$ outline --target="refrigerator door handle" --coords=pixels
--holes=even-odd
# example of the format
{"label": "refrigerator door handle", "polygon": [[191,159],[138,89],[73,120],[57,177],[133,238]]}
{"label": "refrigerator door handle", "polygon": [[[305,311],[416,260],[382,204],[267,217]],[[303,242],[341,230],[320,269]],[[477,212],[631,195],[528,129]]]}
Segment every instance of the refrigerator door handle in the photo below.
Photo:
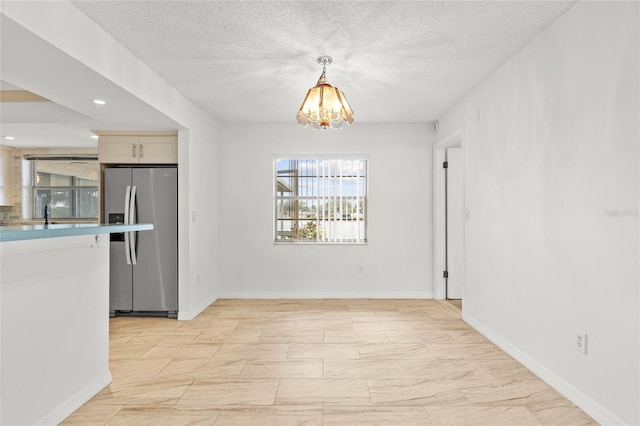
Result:
{"label": "refrigerator door handle", "polygon": [[[131,224],[138,223],[135,216],[136,198],[136,194],[137,188],[135,185],[131,187],[131,194],[129,206],[129,220]],[[130,249],[131,262],[134,266],[137,264],[136,245],[136,232],[131,230],[129,239],[130,245]]]}
{"label": "refrigerator door handle", "polygon": [[[127,184],[125,195],[124,218],[124,224],[129,224],[129,216],[131,196],[131,186]],[[128,265],[132,264],[131,257],[129,236],[129,232],[124,232],[124,239],[125,253],[126,261]]]}

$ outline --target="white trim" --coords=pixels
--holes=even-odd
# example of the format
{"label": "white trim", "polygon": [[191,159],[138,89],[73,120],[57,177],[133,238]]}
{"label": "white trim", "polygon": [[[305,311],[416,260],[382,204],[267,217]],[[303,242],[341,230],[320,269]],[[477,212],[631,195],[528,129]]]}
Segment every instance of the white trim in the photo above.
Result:
{"label": "white trim", "polygon": [[429,292],[400,292],[396,293],[392,292],[289,292],[285,291],[281,292],[222,292],[218,294],[219,299],[433,299],[433,295]]}
{"label": "white trim", "polygon": [[112,382],[112,377],[110,371],[108,371],[86,386],[34,424],[39,425],[46,425],[59,424],[98,393]]}
{"label": "white trim", "polygon": [[322,160],[327,159],[365,159],[369,161],[370,157],[369,153],[359,152],[329,152],[331,153],[323,152],[306,152],[284,153],[279,153],[277,152],[273,154],[274,164],[278,160],[314,159],[318,159]]}
{"label": "white trim", "polygon": [[446,299],[446,284],[443,276],[443,272],[446,268],[446,239],[444,230],[445,226],[446,214],[445,205],[444,172],[442,168],[442,164],[445,159],[445,150],[434,147],[433,160],[433,224],[434,246],[433,250],[434,256],[433,262],[434,266],[434,275],[433,279],[434,285],[434,298],[441,300]]}
{"label": "white trim", "polygon": [[[299,244],[312,245],[341,245],[346,244],[367,245],[369,240],[368,236],[369,228],[369,166],[370,160],[368,154],[350,154],[346,153],[320,154],[313,156],[309,154],[281,154],[275,153],[273,159],[273,183],[272,187],[273,205],[272,236],[274,245],[295,245]],[[364,175],[355,174],[359,178],[364,178],[364,194],[362,198],[358,192],[355,196],[355,202],[357,206],[361,200],[365,204],[363,218],[356,217],[356,240],[343,241],[342,236],[318,237],[316,241],[278,240],[278,203],[279,199],[278,184],[278,164],[280,160],[290,161],[294,160],[309,161],[316,161],[315,179],[325,178],[323,165],[321,177],[318,162],[338,160],[340,164],[339,171],[334,170],[335,175],[342,182],[343,175],[341,166],[343,161],[364,161]],[[315,195],[317,202],[335,202],[340,197],[339,206],[342,202],[342,195],[331,191],[323,190],[321,195],[319,192]],[[294,199],[303,196],[299,194],[286,197],[280,196],[280,199]],[[324,213],[321,218],[318,210],[317,223],[326,221]],[[359,230],[360,221],[364,227],[362,236]],[[331,164],[328,168],[331,174]]]}
{"label": "white trim", "polygon": [[186,321],[194,319],[208,307],[218,299],[217,295],[212,295],[195,308],[187,312],[179,311],[178,315],[177,320],[182,321]]}
{"label": "white trim", "polygon": [[627,423],[622,420],[575,387],[570,384],[521,350],[511,344],[505,339],[464,311],[461,318],[466,322],[492,342],[527,368],[537,376],[572,402],[589,415],[597,422],[603,425],[613,426],[614,425],[626,425]]}
{"label": "white trim", "polygon": [[[433,233],[434,236],[433,259],[434,270],[433,268],[434,299],[443,300],[446,298],[446,284],[443,275],[446,265],[445,218],[445,202],[444,173],[442,165],[446,157],[445,152],[447,148],[460,145],[462,147],[463,189],[463,209],[465,204],[464,199],[464,127],[461,127],[435,143],[433,147]],[[463,270],[462,289],[464,294],[464,272]],[[463,245],[464,243],[464,225],[463,227]],[[464,269],[464,258],[462,264]]]}
{"label": "white trim", "polygon": [[190,248],[195,239],[191,234],[191,210],[195,211],[195,202],[192,207],[190,199],[189,168],[189,151],[192,144],[189,130],[179,130],[178,133],[178,314],[179,320],[183,309],[189,305],[191,291],[190,290],[191,263]]}

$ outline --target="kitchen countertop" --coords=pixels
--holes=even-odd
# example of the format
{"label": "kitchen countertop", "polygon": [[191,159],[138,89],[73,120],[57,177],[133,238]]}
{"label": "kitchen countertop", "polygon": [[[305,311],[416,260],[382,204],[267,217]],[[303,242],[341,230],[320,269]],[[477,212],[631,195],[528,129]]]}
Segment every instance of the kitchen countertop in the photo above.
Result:
{"label": "kitchen countertop", "polygon": [[45,225],[26,225],[6,226],[0,227],[0,242],[4,242],[62,237],[96,234],[151,230],[153,229],[153,224],[141,223],[127,225],[123,224],[67,224]]}

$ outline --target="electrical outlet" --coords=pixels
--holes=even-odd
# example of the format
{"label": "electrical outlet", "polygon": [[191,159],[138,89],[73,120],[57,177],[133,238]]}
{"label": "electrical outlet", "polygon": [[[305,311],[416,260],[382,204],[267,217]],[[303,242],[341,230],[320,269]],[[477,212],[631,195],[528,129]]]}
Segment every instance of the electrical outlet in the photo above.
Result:
{"label": "electrical outlet", "polygon": [[583,332],[578,330],[576,332],[575,349],[580,352],[586,355],[587,353],[587,334]]}
{"label": "electrical outlet", "polygon": [[363,267],[361,266],[357,266],[356,272],[358,275],[362,274],[363,270]]}

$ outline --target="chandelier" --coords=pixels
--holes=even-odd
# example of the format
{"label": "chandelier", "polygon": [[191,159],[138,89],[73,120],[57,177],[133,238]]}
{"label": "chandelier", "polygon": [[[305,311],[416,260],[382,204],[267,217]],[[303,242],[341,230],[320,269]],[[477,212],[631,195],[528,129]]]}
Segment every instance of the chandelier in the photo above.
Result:
{"label": "chandelier", "polygon": [[328,129],[326,128],[338,129],[344,126],[345,122],[349,124],[353,124],[353,113],[343,93],[336,87],[331,86],[326,79],[326,66],[332,63],[332,58],[329,56],[321,56],[316,61],[323,66],[322,73],[315,87],[309,89],[298,113],[296,117],[297,122],[304,127],[310,124],[316,129]]}

